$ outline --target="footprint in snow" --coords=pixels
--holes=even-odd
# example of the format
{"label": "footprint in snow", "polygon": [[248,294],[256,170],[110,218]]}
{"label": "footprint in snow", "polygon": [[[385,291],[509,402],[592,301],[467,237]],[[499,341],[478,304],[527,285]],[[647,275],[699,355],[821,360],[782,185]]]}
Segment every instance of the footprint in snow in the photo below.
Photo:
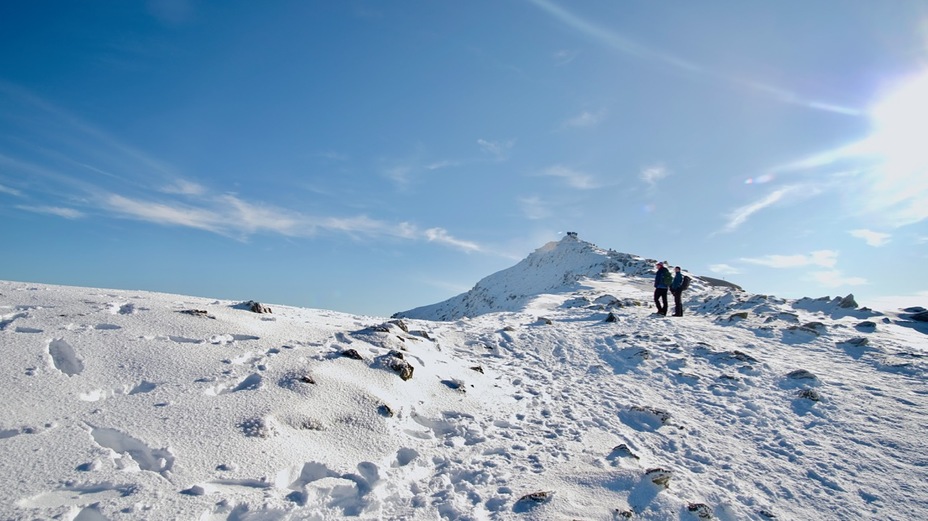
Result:
{"label": "footprint in snow", "polygon": [[71,345],[62,339],[56,339],[49,342],[47,349],[55,368],[69,376],[79,375],[84,370],[84,365]]}
{"label": "footprint in snow", "polygon": [[21,501],[20,506],[27,508],[41,508],[80,507],[81,511],[72,519],[79,521],[86,520],[91,521],[106,520],[95,505],[105,500],[129,496],[140,490],[132,485],[117,485],[107,482],[98,483],[88,482],[86,483],[70,483],[55,490],[44,492]]}
{"label": "footprint in snow", "polygon": [[134,314],[138,311],[134,303],[117,303],[108,303],[108,310],[110,314],[117,315],[129,315]]}
{"label": "footprint in snow", "polygon": [[98,324],[93,328],[96,330],[115,330],[122,329],[122,327],[117,325],[104,323],[100,323],[102,324]]}
{"label": "footprint in snow", "polygon": [[137,464],[140,470],[154,472],[163,475],[172,469],[174,462],[174,455],[167,449],[153,449],[143,442],[115,429],[92,427],[90,433],[94,441],[100,446],[128,456]]}
{"label": "footprint in snow", "polygon": [[256,390],[260,388],[263,383],[263,377],[259,374],[255,373],[250,375],[240,382],[233,390],[233,392],[243,391],[248,390]]}
{"label": "footprint in snow", "polygon": [[16,333],[20,333],[33,334],[43,333],[44,331],[45,330],[35,328],[23,327],[17,327],[15,330]]}
{"label": "footprint in snow", "polygon": [[143,381],[128,392],[128,395],[132,395],[152,392],[157,386],[157,384],[147,381]]}
{"label": "footprint in snow", "polygon": [[28,317],[28,313],[16,313],[4,315],[0,315],[0,331],[6,330],[15,320]]}

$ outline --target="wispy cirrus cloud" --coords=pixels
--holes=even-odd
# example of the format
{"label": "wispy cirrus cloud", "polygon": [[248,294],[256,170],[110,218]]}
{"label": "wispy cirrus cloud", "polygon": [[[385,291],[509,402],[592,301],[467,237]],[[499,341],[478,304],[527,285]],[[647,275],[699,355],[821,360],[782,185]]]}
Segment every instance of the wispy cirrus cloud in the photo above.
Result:
{"label": "wispy cirrus cloud", "polygon": [[464,166],[468,161],[445,159],[434,159],[429,157],[429,153],[424,145],[419,144],[404,158],[385,158],[381,159],[383,166],[381,170],[381,175],[394,183],[398,189],[406,189],[425,176],[435,171]]}
{"label": "wispy cirrus cloud", "polygon": [[891,234],[878,232],[867,229],[856,229],[849,231],[850,235],[864,240],[869,246],[878,247],[882,246],[888,243],[891,238]]}
{"label": "wispy cirrus cloud", "polygon": [[205,193],[206,189],[201,185],[197,183],[182,179],[176,179],[174,182],[161,188],[162,192],[167,194],[190,195],[200,195]]}
{"label": "wispy cirrus cloud", "polygon": [[582,128],[591,127],[596,125],[605,119],[606,113],[605,109],[594,112],[584,110],[579,114],[570,118],[564,122],[563,126],[569,128]]}
{"label": "wispy cirrus cloud", "polygon": [[833,268],[837,263],[838,252],[833,250],[820,250],[805,254],[783,255],[769,255],[761,257],[749,258],[741,258],[740,260],[747,263],[765,266],[772,268],[795,268],[809,266],[818,266],[822,267]]}
{"label": "wispy cirrus cloud", "polygon": [[711,70],[697,63],[672,54],[654,49],[594,23],[576,14],[552,0],[528,0],[560,22],[594,40],[625,55],[640,59],[654,62],[691,75],[708,78],[731,85],[756,91],[784,103],[798,105],[813,109],[850,115],[860,115],[860,110],[841,106],[836,103],[808,99],[786,89],[758,81]]}
{"label": "wispy cirrus cloud", "polygon": [[928,70],[923,70],[911,77],[900,78],[892,90],[887,92],[867,113],[872,130],[869,135],[861,139],[791,161],[771,169],[771,173],[803,174],[807,176],[841,178],[834,188],[844,192],[846,198],[856,200],[855,213],[865,213],[874,222],[886,227],[896,228],[921,222],[928,219],[928,155],[925,150],[923,137],[928,131],[928,106],[924,103],[925,93],[928,89]]}
{"label": "wispy cirrus cloud", "polygon": [[130,198],[114,194],[107,194],[100,202],[100,207],[124,218],[139,220],[161,225],[187,227],[206,231],[243,241],[252,235],[262,233],[274,233],[289,237],[308,237],[325,232],[373,238],[386,237],[433,242],[466,252],[481,252],[487,250],[478,243],[457,238],[443,228],[434,227],[423,230],[410,223],[391,223],[362,215],[346,217],[321,217],[308,215],[274,206],[256,204],[245,201],[234,195],[224,195],[200,200],[199,204],[183,203],[175,201],[154,201]]}
{"label": "wispy cirrus cloud", "polygon": [[724,263],[717,264],[713,264],[709,266],[709,270],[713,273],[721,275],[736,275],[742,273],[740,269]]}
{"label": "wispy cirrus cloud", "polygon": [[457,167],[462,166],[463,163],[459,161],[445,160],[441,160],[425,165],[424,169],[431,171]]}
{"label": "wispy cirrus cloud", "polygon": [[663,165],[654,165],[644,168],[639,174],[639,178],[646,183],[652,188],[661,180],[670,175],[670,171]]}
{"label": "wispy cirrus cloud", "polygon": [[229,229],[234,224],[225,220],[220,212],[184,204],[156,202],[135,199],[113,194],[107,194],[100,202],[102,208],[111,212],[117,216],[165,225],[174,225],[193,228],[230,236]]}
{"label": "wispy cirrus cloud", "polygon": [[35,213],[53,215],[67,219],[79,219],[85,217],[84,213],[71,208],[48,206],[37,206],[17,205],[16,208]]}
{"label": "wispy cirrus cloud", "polygon": [[515,145],[515,140],[501,141],[494,141],[486,140],[481,138],[476,141],[482,151],[492,156],[497,160],[503,160],[508,159],[509,152]]}
{"label": "wispy cirrus cloud", "polygon": [[384,176],[396,184],[402,186],[408,185],[412,180],[412,176],[416,169],[415,166],[408,163],[396,164],[388,167],[383,170]]}
{"label": "wispy cirrus cloud", "polygon": [[[195,229],[238,240],[246,240],[256,234],[275,234],[287,237],[311,237],[320,233],[340,234],[374,240],[403,240],[429,242],[467,252],[487,252],[483,245],[456,237],[442,227],[419,227],[411,223],[384,221],[364,215],[332,216],[312,215],[272,203],[257,202],[232,193],[219,194],[192,180],[170,164],[122,142],[117,138],[19,87],[0,80],[0,95],[12,98],[16,103],[10,104],[24,112],[16,119],[31,123],[28,130],[30,157],[26,159],[0,153],[0,168],[31,183],[29,199],[42,199],[41,204],[21,205],[21,210],[73,219],[85,216],[82,207],[92,208],[94,216],[141,221],[163,226],[174,226]],[[420,160],[421,153],[410,162],[394,164],[387,173],[398,181],[410,181],[415,173],[455,166],[454,162],[434,161],[428,164]],[[0,192],[19,197],[25,197],[19,190],[0,185]]]}
{"label": "wispy cirrus cloud", "polygon": [[539,176],[552,177],[563,179],[570,187],[582,190],[588,190],[598,188],[599,184],[595,180],[593,176],[584,172],[568,167],[561,165],[554,165],[538,173]]}
{"label": "wispy cirrus cloud", "polygon": [[1,159],[13,164],[16,169],[74,185],[92,183],[94,178],[78,179],[76,175],[67,175],[60,172],[78,167],[86,173],[90,172],[111,182],[120,182],[130,185],[154,187],[160,184],[166,184],[183,177],[170,165],[137,148],[127,144],[103,130],[23,88],[0,79],[0,94],[8,97],[16,103],[19,118],[29,121],[29,126],[23,128],[22,140],[39,153],[44,164],[36,164],[38,160],[28,161],[11,157]]}
{"label": "wispy cirrus cloud", "polygon": [[22,197],[22,193],[18,190],[2,185],[0,185],[0,193],[4,193],[10,195],[18,197]]}
{"label": "wispy cirrus cloud", "polygon": [[721,231],[724,232],[732,232],[744,224],[755,214],[763,210],[787,199],[788,197],[802,194],[805,196],[813,195],[817,193],[812,187],[787,186],[773,191],[762,198],[756,201],[735,209],[727,215],[727,222]]}
{"label": "wispy cirrus cloud", "polygon": [[862,277],[848,276],[838,270],[829,270],[825,271],[810,272],[809,276],[815,281],[824,287],[835,288],[849,286],[855,286],[868,285],[868,280]]}
{"label": "wispy cirrus cloud", "polygon": [[459,239],[454,237],[446,230],[442,228],[430,228],[424,231],[424,235],[429,242],[436,242],[448,245],[460,250],[467,252],[478,252],[484,249],[481,246],[473,242]]}

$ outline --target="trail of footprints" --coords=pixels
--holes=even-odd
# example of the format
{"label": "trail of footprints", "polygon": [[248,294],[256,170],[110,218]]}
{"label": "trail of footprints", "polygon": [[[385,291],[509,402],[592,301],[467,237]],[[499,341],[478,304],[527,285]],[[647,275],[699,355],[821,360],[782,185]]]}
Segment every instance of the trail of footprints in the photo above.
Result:
{"label": "trail of footprints", "polygon": [[[418,442],[431,440],[452,447],[474,447],[468,466],[449,458],[434,457],[425,462],[414,448],[400,448],[389,462],[360,462],[355,472],[340,472],[312,461],[278,474],[276,480],[223,478],[234,466],[219,465],[216,478],[187,488],[182,493],[198,497],[231,488],[275,489],[296,505],[325,504],[347,516],[360,515],[383,494],[407,498],[409,508],[430,503],[446,518],[468,516],[477,505],[491,512],[511,507],[517,493],[501,484],[494,495],[481,494],[479,490],[489,490],[500,465],[521,472],[540,473],[571,458],[565,443],[582,441],[583,430],[591,426],[615,432],[615,424],[574,410],[558,408],[559,397],[570,397],[571,404],[598,403],[604,400],[620,403],[617,392],[605,387],[600,395],[572,396],[579,391],[569,384],[570,378],[605,372],[621,373],[639,371],[657,349],[664,355],[664,377],[695,383],[708,377],[698,371],[729,364],[734,371],[714,375],[716,382],[705,388],[716,393],[728,393],[760,373],[751,366],[758,361],[741,352],[713,352],[709,346],[697,344],[685,351],[670,337],[639,337],[605,336],[598,340],[600,359],[579,364],[572,373],[555,378],[524,363],[528,357],[543,362],[537,355],[519,347],[532,339],[504,330],[468,343],[472,353],[489,364],[510,365],[508,373],[525,375],[507,382],[521,410],[509,418],[481,417],[447,410],[438,418],[424,417],[411,408],[398,418],[403,433]],[[168,476],[176,460],[168,448],[154,448],[126,433],[103,427],[87,426],[95,444],[126,456],[124,463],[137,465],[140,470]],[[248,352],[224,361],[230,365],[247,366],[252,372],[240,379],[232,370],[196,381],[207,385],[202,392],[211,396],[262,389],[268,359],[281,351],[274,347],[259,355]],[[23,501],[21,506],[73,503],[76,491],[84,508],[79,519],[105,519],[93,503],[117,495],[131,495],[135,491],[103,484],[68,486]],[[85,366],[75,349],[62,338],[48,340],[47,349],[55,369],[69,376],[80,376]],[[639,433],[655,432],[670,421],[659,409],[631,409],[618,413],[618,420]],[[199,339],[175,336],[153,336],[144,339],[189,344],[221,345],[260,340],[257,336],[228,334]],[[610,465],[640,467],[638,449],[632,442],[618,446],[602,458]],[[238,519],[242,513],[236,505],[219,502],[211,519]],[[28,311],[0,316],[0,331],[8,331],[16,321],[29,318]],[[154,391],[158,384],[142,381],[130,390],[112,393],[130,395]],[[111,304],[108,308],[112,314],[134,314],[140,309],[131,304]],[[0,431],[0,439],[31,433],[26,428]],[[346,334],[338,333],[335,340],[346,345],[353,342]],[[78,470],[93,471],[100,463],[89,461]],[[117,329],[115,325],[99,324],[95,330]],[[12,330],[18,333],[35,332],[26,327]],[[528,430],[535,434],[529,437],[519,434]],[[688,364],[697,363],[695,374]],[[624,394],[625,402],[635,397]]]}
{"label": "trail of footprints", "polygon": [[[86,425],[88,433],[95,444],[118,455],[114,460],[117,468],[132,469],[156,473],[168,478],[176,460],[169,448],[154,448],[127,433],[106,427]],[[84,521],[103,521],[107,520],[98,507],[100,501],[132,495],[137,492],[134,487],[105,483],[67,483],[54,490],[21,500],[17,505],[24,508],[55,507],[82,507],[75,518]],[[232,380],[215,384],[204,389],[204,394],[217,396],[229,392],[256,390],[262,386],[264,379],[259,372],[266,369],[266,358],[279,353],[279,349],[271,348],[262,355],[247,353],[223,361],[231,365],[247,365],[256,371],[238,380],[234,379],[234,371],[226,371],[223,376]],[[45,349],[52,369],[70,377],[78,377],[85,371],[85,362],[73,345],[63,337],[45,340]],[[180,344],[202,344],[225,345],[260,340],[259,336],[239,334],[217,334],[204,339],[196,339],[173,335],[146,336],[140,339],[151,341],[168,341]],[[159,384],[153,382],[142,381],[130,388],[123,387],[111,390],[94,390],[79,394],[79,399],[92,402],[119,395],[129,396],[153,392]],[[16,325],[31,318],[29,307],[10,313],[0,315],[0,331],[21,334],[44,333],[43,329]],[[33,435],[55,428],[56,424],[47,424],[41,427],[27,426],[0,430],[0,440],[22,435]],[[109,331],[121,329],[118,325],[103,322],[93,325],[68,325],[63,328],[74,335],[92,331]],[[113,315],[131,315],[148,309],[131,303],[118,302],[107,304],[103,309]],[[238,486],[263,487],[260,480],[225,480],[219,479],[206,486]],[[79,465],[76,470],[82,472],[93,472],[102,466],[98,459]],[[34,376],[40,368],[32,366],[25,369],[26,376]],[[203,378],[199,382],[215,382],[221,378]],[[397,458],[408,462],[412,457],[406,454]],[[304,483],[311,483],[312,479],[303,478]]]}

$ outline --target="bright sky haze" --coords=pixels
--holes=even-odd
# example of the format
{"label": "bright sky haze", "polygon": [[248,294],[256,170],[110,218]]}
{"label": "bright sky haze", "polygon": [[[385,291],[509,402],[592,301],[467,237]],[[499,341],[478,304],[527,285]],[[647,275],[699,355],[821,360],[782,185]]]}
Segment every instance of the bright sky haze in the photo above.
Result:
{"label": "bright sky haze", "polygon": [[3,220],[0,279],[158,291],[385,315],[449,298],[569,231],[602,247],[668,261],[696,274],[729,279],[749,291],[791,297],[855,294],[863,306],[904,295],[912,305],[928,302],[928,284],[921,270],[928,256],[928,5],[921,1],[828,0],[819,2],[669,2],[539,0],[279,2],[109,1],[86,4],[51,1],[4,3],[0,10],[0,216]]}

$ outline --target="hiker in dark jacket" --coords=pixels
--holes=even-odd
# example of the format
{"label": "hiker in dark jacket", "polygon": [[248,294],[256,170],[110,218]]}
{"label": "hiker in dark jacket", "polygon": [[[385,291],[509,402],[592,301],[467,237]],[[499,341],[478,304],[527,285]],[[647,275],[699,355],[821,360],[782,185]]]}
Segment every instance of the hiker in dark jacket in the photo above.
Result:
{"label": "hiker in dark jacket", "polygon": [[654,285],[655,289],[654,294],[654,301],[657,307],[657,313],[666,317],[668,306],[667,294],[668,286],[666,280],[670,275],[669,271],[660,261],[657,265],[657,272],[655,278]]}
{"label": "hiker in dark jacket", "polygon": [[670,287],[670,291],[674,298],[675,309],[672,316],[678,317],[683,316],[682,294],[683,280],[683,275],[679,266],[675,267],[675,273]]}

